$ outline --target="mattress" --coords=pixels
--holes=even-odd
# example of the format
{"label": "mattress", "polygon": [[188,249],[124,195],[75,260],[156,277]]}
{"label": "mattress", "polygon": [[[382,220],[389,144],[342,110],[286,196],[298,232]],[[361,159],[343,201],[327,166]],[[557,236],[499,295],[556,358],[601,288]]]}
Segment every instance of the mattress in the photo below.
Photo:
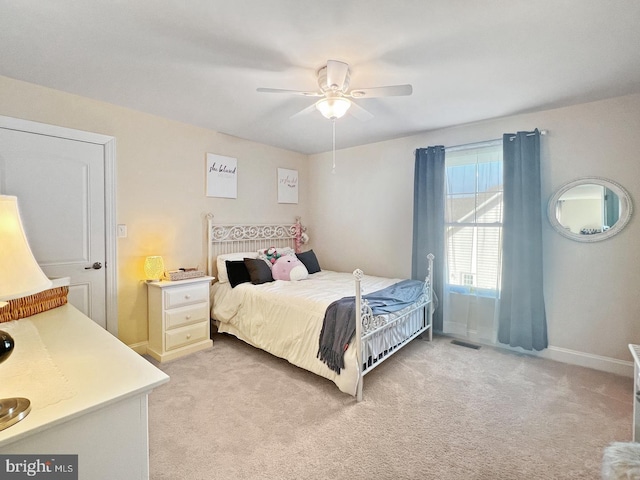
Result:
{"label": "mattress", "polygon": [[[254,346],[284,359],[297,366],[333,381],[340,390],[351,395],[355,395],[358,377],[355,348],[351,345],[345,353],[345,368],[338,374],[329,369],[317,356],[320,334],[326,309],[332,302],[341,298],[355,295],[355,280],[352,274],[328,271],[322,271],[311,275],[307,279],[295,282],[279,280],[259,285],[244,283],[232,288],[229,283],[215,283],[212,287],[212,318],[219,322],[218,332],[229,333]],[[400,280],[365,275],[361,282],[363,294],[369,294],[394,284]]]}

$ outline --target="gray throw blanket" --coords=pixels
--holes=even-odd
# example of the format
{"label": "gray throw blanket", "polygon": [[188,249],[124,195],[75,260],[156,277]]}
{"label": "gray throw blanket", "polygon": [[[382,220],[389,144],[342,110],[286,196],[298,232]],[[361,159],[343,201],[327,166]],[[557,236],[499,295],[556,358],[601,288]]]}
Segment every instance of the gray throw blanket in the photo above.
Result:
{"label": "gray throw blanket", "polygon": [[[344,367],[344,353],[347,349],[356,331],[355,316],[355,296],[340,298],[328,306],[325,315],[319,342],[319,350],[317,356],[322,361],[333,371],[339,374]],[[363,300],[367,300],[374,315],[379,315],[394,312],[406,307],[418,300],[423,291],[424,282],[416,280],[404,280],[376,292],[362,296]]]}

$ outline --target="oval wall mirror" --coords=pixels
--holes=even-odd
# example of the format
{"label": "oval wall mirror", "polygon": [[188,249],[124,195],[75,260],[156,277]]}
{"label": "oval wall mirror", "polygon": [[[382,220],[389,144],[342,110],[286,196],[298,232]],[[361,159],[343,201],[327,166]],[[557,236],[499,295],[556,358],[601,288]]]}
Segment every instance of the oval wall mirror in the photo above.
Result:
{"label": "oval wall mirror", "polygon": [[562,235],[573,240],[583,242],[594,242],[607,239],[619,233],[629,221],[632,213],[632,206],[630,196],[622,186],[610,180],[597,177],[586,177],[569,182],[561,187],[549,200],[548,214],[551,225]]}

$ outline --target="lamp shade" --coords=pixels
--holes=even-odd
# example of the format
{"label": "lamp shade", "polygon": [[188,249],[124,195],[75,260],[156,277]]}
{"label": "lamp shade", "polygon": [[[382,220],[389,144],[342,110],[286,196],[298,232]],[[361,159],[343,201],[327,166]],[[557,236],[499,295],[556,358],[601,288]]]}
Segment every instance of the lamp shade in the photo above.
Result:
{"label": "lamp shade", "polygon": [[0,195],[0,301],[10,300],[34,294],[50,288],[52,283],[40,268],[29,246],[19,213],[17,198],[14,196]]}
{"label": "lamp shade", "polygon": [[316,103],[316,108],[320,111],[322,115],[329,119],[338,119],[345,115],[352,103],[348,99],[341,97],[329,97],[321,100]]}
{"label": "lamp shade", "polygon": [[148,280],[160,280],[164,273],[164,264],[162,256],[148,256],[145,260],[144,267],[145,275]]}

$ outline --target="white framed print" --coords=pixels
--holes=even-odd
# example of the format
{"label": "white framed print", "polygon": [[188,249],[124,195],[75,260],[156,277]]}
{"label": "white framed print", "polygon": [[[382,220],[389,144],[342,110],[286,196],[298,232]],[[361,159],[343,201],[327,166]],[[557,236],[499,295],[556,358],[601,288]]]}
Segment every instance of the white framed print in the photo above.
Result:
{"label": "white framed print", "polygon": [[298,170],[279,168],[277,170],[278,203],[298,204]]}
{"label": "white framed print", "polygon": [[206,196],[210,197],[233,198],[237,198],[237,159],[229,157],[210,153],[206,153]]}

